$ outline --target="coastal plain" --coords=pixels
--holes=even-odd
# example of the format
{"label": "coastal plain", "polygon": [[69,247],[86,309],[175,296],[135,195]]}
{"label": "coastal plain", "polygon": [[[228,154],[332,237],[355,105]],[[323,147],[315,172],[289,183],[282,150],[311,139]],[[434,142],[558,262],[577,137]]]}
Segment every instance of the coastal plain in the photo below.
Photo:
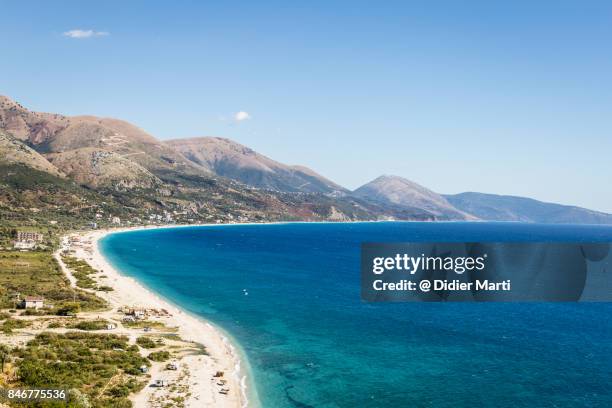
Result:
{"label": "coastal plain", "polygon": [[[63,250],[73,251],[76,258],[85,260],[94,268],[100,271],[100,282],[113,287],[113,291],[102,294],[103,298],[108,301],[113,311],[128,306],[145,309],[164,310],[168,312],[164,317],[148,317],[149,320],[177,329],[176,333],[183,341],[192,342],[196,349],[200,346],[205,348],[205,353],[186,354],[179,361],[180,365],[189,373],[181,379],[181,371],[165,371],[162,364],[152,367],[151,372],[154,380],[161,379],[171,384],[178,382],[187,389],[184,407],[221,407],[226,408],[243,407],[247,405],[247,397],[244,389],[245,379],[237,352],[226,336],[211,324],[189,314],[156,295],[131,278],[121,275],[104,257],[99,250],[98,241],[111,232],[117,232],[110,230],[99,230],[70,236],[63,240]],[[132,398],[135,407],[149,407],[162,406],[166,400],[172,398],[172,387],[152,387],[148,386]],[[221,393],[222,390],[230,390],[226,393]],[[221,378],[218,373],[224,373]]]}

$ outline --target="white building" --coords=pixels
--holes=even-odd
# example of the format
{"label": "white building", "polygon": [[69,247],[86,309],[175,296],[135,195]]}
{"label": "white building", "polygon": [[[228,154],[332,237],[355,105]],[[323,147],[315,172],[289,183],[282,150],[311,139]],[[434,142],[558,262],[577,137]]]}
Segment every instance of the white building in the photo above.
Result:
{"label": "white building", "polygon": [[36,244],[36,242],[32,241],[16,241],[14,244],[14,248],[16,249],[23,250],[27,250],[35,248]]}
{"label": "white building", "polygon": [[113,224],[120,225],[121,223],[121,221],[119,217],[118,217],[115,216],[111,218],[111,223]]}
{"label": "white building", "polygon": [[44,306],[44,298],[40,297],[27,296],[23,299],[22,303],[22,307],[29,309],[33,308],[36,309],[43,308]]}

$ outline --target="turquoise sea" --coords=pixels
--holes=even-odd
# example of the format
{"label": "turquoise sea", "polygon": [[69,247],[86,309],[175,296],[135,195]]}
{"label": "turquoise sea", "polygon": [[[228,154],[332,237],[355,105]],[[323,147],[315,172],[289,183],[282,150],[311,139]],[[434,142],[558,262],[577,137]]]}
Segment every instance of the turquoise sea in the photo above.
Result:
{"label": "turquoise sea", "polygon": [[258,399],[263,407],[513,407],[612,407],[612,303],[363,303],[360,299],[360,242],[459,241],[612,241],[612,227],[540,225],[511,223],[395,223],[237,225],[146,230],[108,235],[99,246],[115,267],[188,311],[212,321],[229,333],[239,344],[247,358]]}

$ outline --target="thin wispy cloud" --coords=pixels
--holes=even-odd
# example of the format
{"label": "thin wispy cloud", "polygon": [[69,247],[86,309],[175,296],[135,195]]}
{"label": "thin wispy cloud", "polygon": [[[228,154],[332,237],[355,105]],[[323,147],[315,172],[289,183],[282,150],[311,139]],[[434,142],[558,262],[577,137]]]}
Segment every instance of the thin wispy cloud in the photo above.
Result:
{"label": "thin wispy cloud", "polygon": [[110,33],[105,31],[85,30],[77,29],[73,29],[75,30],[70,30],[63,33],[63,36],[75,39],[86,39],[96,37],[101,37],[110,35]]}

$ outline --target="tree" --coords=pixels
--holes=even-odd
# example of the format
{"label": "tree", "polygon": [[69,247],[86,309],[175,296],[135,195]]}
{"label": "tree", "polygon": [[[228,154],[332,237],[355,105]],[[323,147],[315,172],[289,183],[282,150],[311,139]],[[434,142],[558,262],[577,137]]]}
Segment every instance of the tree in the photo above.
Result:
{"label": "tree", "polygon": [[10,354],[11,350],[10,347],[4,344],[0,344],[0,353],[1,369],[1,373],[4,373],[4,369],[5,363],[10,358]]}

